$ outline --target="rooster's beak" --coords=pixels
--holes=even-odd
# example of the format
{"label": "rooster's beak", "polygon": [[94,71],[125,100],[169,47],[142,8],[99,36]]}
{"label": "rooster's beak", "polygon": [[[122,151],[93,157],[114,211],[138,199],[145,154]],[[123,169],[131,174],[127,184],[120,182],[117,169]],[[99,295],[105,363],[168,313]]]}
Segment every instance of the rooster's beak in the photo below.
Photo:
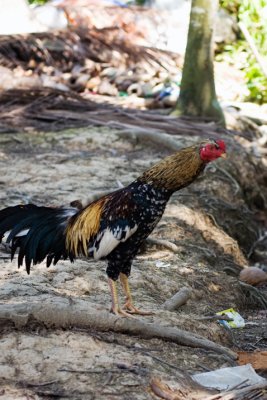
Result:
{"label": "rooster's beak", "polygon": [[227,154],[225,153],[223,153],[219,156],[222,158],[226,159],[227,158]]}

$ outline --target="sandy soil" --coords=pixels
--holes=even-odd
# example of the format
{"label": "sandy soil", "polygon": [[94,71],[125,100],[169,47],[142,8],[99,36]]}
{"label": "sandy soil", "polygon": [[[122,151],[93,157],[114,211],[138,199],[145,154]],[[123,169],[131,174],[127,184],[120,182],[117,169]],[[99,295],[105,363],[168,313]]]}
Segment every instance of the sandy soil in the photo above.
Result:
{"label": "sandy soil", "polygon": [[[147,245],[136,259],[132,270],[131,285],[136,305],[154,311],[156,315],[142,318],[171,326],[177,326],[200,334],[214,341],[235,348],[234,337],[215,322],[198,319],[233,306],[246,316],[244,296],[241,292],[237,278],[226,274],[223,269],[246,263],[245,254],[252,244],[257,227],[254,216],[247,211],[250,206],[241,193],[245,185],[245,176],[256,174],[255,165],[241,168],[234,164],[230,161],[220,160],[208,168],[204,175],[194,184],[173,197],[153,236],[170,240],[178,245],[180,251],[177,255],[166,249]],[[111,333],[103,333],[73,329],[56,330],[33,326],[30,330],[3,326],[0,330],[0,399],[118,399],[137,400],[154,398],[149,389],[149,383],[152,377],[161,377],[174,387],[180,374],[180,369],[193,373],[214,369],[232,364],[227,358],[202,350],[187,348],[155,339],[148,340]],[[86,202],[87,197],[99,191],[118,188],[118,181],[125,185],[138,176],[142,171],[167,154],[164,150],[119,139],[113,131],[93,128],[58,133],[7,135],[1,135],[0,168],[0,207],[30,202],[41,205],[65,205],[76,199]],[[70,299],[77,297],[109,309],[110,297],[105,276],[105,264],[101,262],[80,260],[73,264],[62,261],[47,270],[43,264],[35,267],[29,277],[24,270],[17,270],[15,260],[12,264],[3,252],[0,261],[0,303],[15,303],[37,301],[64,296]],[[162,311],[160,306],[183,286],[191,287],[193,291],[192,299],[177,312]],[[260,331],[251,338],[250,343],[254,343],[266,328],[266,319],[262,318]],[[198,139],[176,137],[183,147]],[[226,172],[230,163],[239,172],[234,177]],[[244,167],[246,155],[245,151],[236,158]],[[249,223],[252,234],[242,232]],[[257,197],[257,183],[254,179],[253,192]],[[260,343],[261,347],[267,346],[266,336]],[[238,220],[243,224],[240,229],[235,228]],[[238,337],[241,348],[244,339]],[[231,143],[231,153],[236,150]]]}

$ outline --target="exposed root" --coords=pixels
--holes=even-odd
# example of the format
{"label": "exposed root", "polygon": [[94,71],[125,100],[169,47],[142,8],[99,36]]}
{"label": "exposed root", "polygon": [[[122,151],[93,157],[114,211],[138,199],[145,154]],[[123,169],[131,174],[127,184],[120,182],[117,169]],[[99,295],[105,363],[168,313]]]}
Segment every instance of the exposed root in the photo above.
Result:
{"label": "exposed root", "polygon": [[267,231],[265,232],[259,232],[258,238],[257,239],[252,245],[249,251],[248,252],[247,256],[249,259],[254,252],[258,245],[265,241],[267,238]]}
{"label": "exposed root", "polygon": [[242,290],[246,297],[246,300],[250,303],[254,304],[258,304],[265,309],[267,309],[267,296],[266,296],[257,288],[253,286],[243,282],[239,281],[240,286]]}
{"label": "exposed root", "polygon": [[29,325],[33,322],[51,327],[62,328],[71,327],[92,329],[100,331],[110,331],[135,335],[147,339],[154,338],[158,338],[185,346],[202,348],[226,355],[232,359],[238,358],[233,351],[202,337],[183,330],[171,327],[161,326],[157,323],[149,323],[136,319],[119,318],[98,307],[89,304],[85,301],[75,299],[70,302],[66,299],[57,297],[45,302],[39,303],[0,304],[0,319],[1,327],[12,324],[19,328]]}

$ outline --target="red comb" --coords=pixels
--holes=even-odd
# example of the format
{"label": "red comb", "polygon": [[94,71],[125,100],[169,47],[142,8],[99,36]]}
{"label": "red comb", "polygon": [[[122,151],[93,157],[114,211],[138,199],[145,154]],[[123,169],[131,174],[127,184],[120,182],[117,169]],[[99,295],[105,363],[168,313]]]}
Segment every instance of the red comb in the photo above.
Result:
{"label": "red comb", "polygon": [[216,140],[216,143],[219,145],[220,149],[224,150],[225,151],[226,150],[226,146],[224,141],[222,140]]}

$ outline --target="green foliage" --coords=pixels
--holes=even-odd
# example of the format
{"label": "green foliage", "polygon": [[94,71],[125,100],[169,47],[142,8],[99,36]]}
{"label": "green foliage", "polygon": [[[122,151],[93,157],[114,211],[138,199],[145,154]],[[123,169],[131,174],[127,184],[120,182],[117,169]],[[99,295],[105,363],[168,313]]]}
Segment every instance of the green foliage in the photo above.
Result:
{"label": "green foliage", "polygon": [[220,6],[228,11],[229,13],[237,15],[238,13],[239,6],[241,2],[242,1],[234,0],[220,0]]}
{"label": "green foliage", "polygon": [[[227,9],[231,13],[237,16],[237,20],[246,26],[258,50],[267,66],[267,0],[221,0],[220,2],[221,6]],[[227,52],[229,56],[233,58],[233,62],[238,64],[240,69],[243,69],[245,73],[247,84],[250,94],[247,100],[255,101],[259,103],[267,102],[267,79],[256,60],[254,55],[247,42],[240,33],[239,40],[231,46],[227,45],[224,49],[226,59],[227,57]]]}
{"label": "green foliage", "polygon": [[48,0],[28,0],[28,3],[31,4],[38,5],[42,5],[46,3],[47,3]]}

